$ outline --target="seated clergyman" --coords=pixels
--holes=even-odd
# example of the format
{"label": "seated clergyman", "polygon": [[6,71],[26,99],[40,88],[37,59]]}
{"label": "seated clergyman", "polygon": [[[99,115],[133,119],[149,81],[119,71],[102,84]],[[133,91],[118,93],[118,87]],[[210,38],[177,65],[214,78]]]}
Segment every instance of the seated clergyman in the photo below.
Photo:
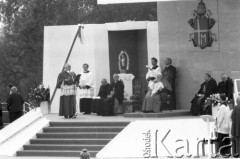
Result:
{"label": "seated clergyman", "polygon": [[104,115],[114,115],[118,113],[118,110],[123,101],[124,97],[124,85],[123,83],[119,78],[118,74],[114,74],[113,77],[113,82],[111,83],[107,98],[103,100],[104,106],[106,111]]}
{"label": "seated clergyman", "polygon": [[221,74],[221,82],[219,82],[217,89],[217,91],[216,92],[220,94],[225,94],[229,101],[230,100],[233,98],[233,80],[230,78],[225,74]]}
{"label": "seated clergyman", "polygon": [[101,99],[103,99],[107,97],[109,92],[110,86],[110,85],[105,78],[101,80],[101,84],[98,95]]}
{"label": "seated clergyman", "polygon": [[109,111],[105,108],[107,107],[104,107],[103,100],[106,99],[109,93],[110,85],[105,78],[101,80],[101,84],[98,95],[100,98],[99,104],[97,110],[97,114],[100,115],[104,115]]}
{"label": "seated clergyman", "polygon": [[210,95],[215,93],[217,88],[217,84],[215,80],[216,79],[213,79],[209,73],[205,73],[204,76],[205,81],[202,83],[198,92],[195,96],[191,102],[192,104],[191,109],[190,111],[192,115],[200,115],[204,114],[203,107],[204,102],[206,98],[210,96]]}
{"label": "seated clergyman", "polygon": [[167,80],[163,78],[161,74],[157,74],[157,78],[149,85],[149,88],[147,93],[144,99],[142,109],[143,112],[153,112],[155,113],[160,112],[161,103],[161,99],[160,97],[161,93],[164,89],[168,89],[166,90],[171,91],[172,89],[170,84]]}

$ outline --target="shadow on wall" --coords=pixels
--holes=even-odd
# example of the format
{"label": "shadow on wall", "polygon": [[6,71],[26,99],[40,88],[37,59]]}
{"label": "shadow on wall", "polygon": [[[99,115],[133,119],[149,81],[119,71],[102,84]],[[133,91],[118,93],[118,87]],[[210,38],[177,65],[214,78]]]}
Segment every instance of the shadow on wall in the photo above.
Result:
{"label": "shadow on wall", "polygon": [[[198,91],[199,87],[199,83],[198,80],[196,80],[195,76],[196,72],[193,67],[191,63],[187,60],[183,59],[179,59],[178,62],[176,80],[176,93],[177,109],[190,109],[191,105],[191,101],[194,96],[194,94]],[[178,104],[182,103],[181,104],[181,105]]]}

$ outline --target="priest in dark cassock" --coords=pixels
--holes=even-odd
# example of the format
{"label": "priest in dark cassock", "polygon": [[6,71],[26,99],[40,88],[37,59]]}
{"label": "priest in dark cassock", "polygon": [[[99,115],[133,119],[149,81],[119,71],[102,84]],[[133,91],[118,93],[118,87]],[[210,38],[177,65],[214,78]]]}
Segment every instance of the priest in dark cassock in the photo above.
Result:
{"label": "priest in dark cassock", "polygon": [[209,73],[205,73],[204,76],[205,81],[202,83],[199,90],[191,102],[192,103],[190,112],[191,112],[192,115],[200,115],[204,114],[203,106],[206,98],[210,96],[212,94],[216,93],[217,85],[216,81],[211,76]]}
{"label": "priest in dark cassock", "polygon": [[119,78],[118,74],[114,74],[113,77],[113,81],[110,86],[109,92],[107,98],[103,101],[104,105],[104,108],[106,111],[104,115],[116,115],[118,113],[119,105],[121,105],[124,99],[124,86],[123,81],[119,80]]}
{"label": "priest in dark cassock", "polygon": [[234,145],[233,150],[235,154],[238,153],[239,155],[238,157],[240,157],[240,98],[239,96],[236,100],[237,100],[237,106],[235,106],[232,112],[232,117],[231,115],[232,123],[232,127],[231,134],[234,138],[236,143],[236,148],[234,144],[232,145]]}
{"label": "priest in dark cassock", "polygon": [[97,114],[99,115],[103,115],[107,114],[108,110],[106,108],[108,107],[104,107],[103,102],[104,99],[106,99],[109,93],[110,87],[110,85],[105,78],[103,80],[102,78],[101,84],[98,95],[100,98],[100,99],[97,110]]}
{"label": "priest in dark cassock", "polygon": [[71,118],[75,115],[76,111],[76,85],[75,83],[76,75],[74,72],[70,72],[71,68],[71,65],[69,64],[65,64],[63,71],[58,75],[57,84],[57,88],[61,89],[60,103],[59,112],[59,116],[63,116],[66,118]]}
{"label": "priest in dark cassock", "polygon": [[89,71],[89,65],[85,63],[84,65],[83,63],[83,70],[85,70],[81,73],[80,82],[79,80],[79,85],[80,105],[80,112],[84,112],[84,114],[91,114],[91,107],[93,99],[94,93],[94,78],[93,73]]}
{"label": "priest in dark cassock", "polygon": [[166,58],[165,61],[165,65],[166,67],[164,69],[162,73],[164,79],[165,78],[170,84],[172,89],[171,94],[170,100],[170,104],[172,108],[172,109],[176,109],[176,102],[175,87],[176,72],[176,68],[172,65],[172,59],[170,58]]}
{"label": "priest in dark cassock", "polygon": [[233,89],[234,87],[233,80],[230,78],[225,74],[221,74],[221,82],[219,82],[217,89],[217,93],[222,94],[224,93],[228,99],[229,100],[233,99]]}

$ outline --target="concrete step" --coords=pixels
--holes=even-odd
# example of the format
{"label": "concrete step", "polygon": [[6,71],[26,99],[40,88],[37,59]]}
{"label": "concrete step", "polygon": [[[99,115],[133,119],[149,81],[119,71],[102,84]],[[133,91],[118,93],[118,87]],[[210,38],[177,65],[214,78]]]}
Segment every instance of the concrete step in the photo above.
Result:
{"label": "concrete step", "polygon": [[88,132],[90,133],[39,133],[36,135],[38,139],[39,138],[50,138],[54,139],[61,138],[59,139],[64,138],[72,139],[77,138],[92,138],[92,139],[96,138],[111,139],[115,137],[118,133],[96,133],[92,132],[94,133]]}
{"label": "concrete step", "polygon": [[[48,151],[44,150],[42,151],[30,150],[26,150],[24,151],[19,151],[17,152],[17,156],[38,156],[55,157],[79,157],[81,151],[61,151],[63,150],[59,151]],[[95,157],[98,152],[99,151],[89,151],[90,155],[90,157]]]}
{"label": "concrete step", "polygon": [[120,132],[125,127],[46,127],[48,128],[43,128],[43,132],[59,132],[57,133],[64,132],[76,132],[74,133],[79,132]]}
{"label": "concrete step", "polygon": [[99,151],[106,145],[57,145],[41,144],[43,145],[39,144],[32,144],[30,145],[24,145],[24,150],[50,150],[48,151],[53,150],[53,151],[57,150],[72,151],[78,151],[84,149],[90,150],[93,151]]}
{"label": "concrete step", "polygon": [[94,139],[90,139],[86,138],[88,139],[34,139],[30,140],[30,143],[33,144],[49,144],[70,145],[76,144],[80,145],[78,144],[85,145],[105,145],[110,141],[112,140],[110,139],[104,139],[98,138]]}
{"label": "concrete step", "polygon": [[182,110],[175,110],[169,111],[171,110],[166,110],[162,112],[158,113],[144,113],[140,112],[130,113],[126,113],[125,112],[124,117],[131,118],[156,118],[171,117],[185,116],[189,116],[191,115],[189,110],[184,109]]}
{"label": "concrete step", "polygon": [[130,123],[128,122],[113,122],[109,121],[111,122],[50,122],[50,127],[101,127],[120,126],[124,127],[128,125]]}
{"label": "concrete step", "polygon": [[65,121],[67,122],[50,122],[50,127],[43,128],[43,133],[36,133],[37,139],[30,140],[30,145],[23,145],[24,151],[17,151],[17,156],[43,156],[66,157],[79,157],[81,150],[85,148],[91,153],[91,157],[95,157],[97,153],[117,135],[121,131],[130,123],[128,122],[71,122]]}

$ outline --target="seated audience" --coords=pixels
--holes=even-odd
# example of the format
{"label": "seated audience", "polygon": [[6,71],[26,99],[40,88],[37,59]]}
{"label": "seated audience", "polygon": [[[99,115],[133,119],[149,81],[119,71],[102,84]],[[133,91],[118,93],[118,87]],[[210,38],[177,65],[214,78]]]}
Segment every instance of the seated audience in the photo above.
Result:
{"label": "seated audience", "polygon": [[229,78],[226,74],[222,74],[221,77],[221,82],[219,82],[217,89],[217,93],[221,94],[223,93],[227,96],[228,100],[231,100],[233,97],[233,82],[231,78]]}
{"label": "seated audience", "polygon": [[224,138],[229,136],[230,132],[230,124],[231,124],[230,120],[230,116],[231,112],[229,106],[227,104],[227,98],[225,94],[220,94],[220,105],[218,109],[216,117],[216,121],[215,126],[216,124],[217,140],[217,152],[221,153],[221,155],[225,155],[230,152],[228,150],[228,149],[222,151],[224,152],[219,152],[220,148],[224,146],[229,144],[229,140],[225,140],[223,141]]}
{"label": "seated audience", "polygon": [[105,110],[104,115],[116,115],[118,112],[119,106],[123,104],[122,103],[124,99],[124,85],[123,83],[119,78],[118,74],[114,74],[113,77],[113,82],[111,83],[107,98],[103,100],[104,110]]}
{"label": "seated audience", "polygon": [[231,134],[234,137],[236,144],[237,145],[233,144],[233,147],[234,145],[233,150],[234,154],[238,153],[240,158],[240,97],[238,97],[237,100],[237,106],[235,106],[232,112],[231,119],[232,119]]}
{"label": "seated audience", "polygon": [[142,111],[146,113],[150,112],[154,112],[155,113],[160,112],[161,101],[160,96],[162,90],[165,89],[169,90],[170,91],[172,90],[171,86],[167,80],[163,78],[161,74],[158,74],[156,79],[149,85],[149,88],[147,93],[145,97],[143,102]]}
{"label": "seated audience", "polygon": [[98,95],[100,98],[99,104],[97,110],[97,114],[100,115],[104,115],[106,111],[107,113],[108,111],[109,110],[105,110],[105,108],[103,104],[103,100],[107,98],[109,92],[110,86],[110,85],[105,78],[103,80],[102,78],[101,84]]}
{"label": "seated audience", "polygon": [[217,88],[217,84],[215,80],[213,79],[209,73],[205,73],[204,77],[205,81],[202,83],[198,92],[195,96],[191,102],[192,103],[190,112],[191,112],[192,115],[200,115],[204,114],[203,110],[203,106],[205,99],[211,95],[212,94],[214,94]]}
{"label": "seated audience", "polygon": [[24,102],[23,97],[19,94],[17,93],[17,89],[14,85],[11,89],[11,93],[7,100],[7,107],[9,112],[9,116],[10,122],[13,122],[14,121],[23,115],[23,106]]}

